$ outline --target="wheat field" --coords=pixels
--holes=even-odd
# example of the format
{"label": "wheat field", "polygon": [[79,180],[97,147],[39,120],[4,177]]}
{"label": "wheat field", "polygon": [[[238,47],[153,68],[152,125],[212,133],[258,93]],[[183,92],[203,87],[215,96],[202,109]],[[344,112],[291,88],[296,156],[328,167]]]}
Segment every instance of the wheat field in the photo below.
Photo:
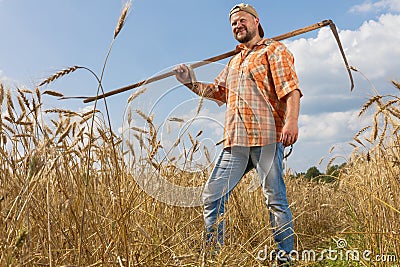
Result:
{"label": "wheat field", "polygon": [[[123,140],[109,129],[106,117],[97,110],[82,113],[60,109],[42,110],[42,94],[60,96],[58,92],[23,89],[19,88],[14,96],[6,86],[0,85],[0,102],[6,115],[1,117],[0,170],[1,255],[0,259],[1,265],[98,266],[111,265],[132,266],[260,266],[269,264],[256,258],[258,252],[266,246],[274,247],[267,213],[260,190],[250,193],[247,188],[253,173],[248,174],[235,190],[230,200],[227,215],[227,244],[216,257],[209,258],[203,243],[203,220],[201,207],[176,207],[159,202],[144,192],[135,181],[133,173],[123,157],[132,147],[120,145],[128,140]],[[369,100],[360,111],[360,116],[369,110],[375,111],[371,125],[360,130],[353,139],[354,152],[334,182],[330,183],[315,182],[300,178],[294,179],[287,173],[286,180],[289,199],[295,220],[296,250],[328,248],[337,239],[345,239],[351,248],[399,256],[399,200],[398,188],[400,181],[399,97],[395,95],[376,95]],[[153,125],[152,130],[139,132],[136,136],[141,142],[142,150],[137,163],[155,166],[174,183],[185,185],[204,182],[208,174],[196,175],[160,162],[155,155],[159,146],[157,127]],[[322,262],[298,262],[304,266],[328,263]],[[358,266],[368,266],[372,263],[360,261]],[[399,83],[393,82],[395,90],[400,90]],[[140,114],[151,123],[153,118]]]}
{"label": "wheat field", "polygon": [[[0,120],[0,227],[0,266],[271,266],[271,261],[257,259],[258,253],[266,247],[273,248],[273,239],[267,211],[261,191],[249,192],[247,188],[254,173],[249,173],[232,193],[226,214],[227,226],[226,244],[218,255],[210,257],[203,241],[204,229],[201,207],[177,207],[160,202],[145,193],[135,181],[135,175],[139,175],[126,160],[127,155],[133,158],[135,166],[154,168],[174,183],[182,185],[201,185],[207,179],[208,171],[196,174],[183,170],[161,160],[157,155],[160,144],[157,125],[153,125],[153,117],[136,111],[149,125],[148,130],[134,128],[133,138],[141,147],[139,153],[130,142],[112,131],[109,117],[95,108],[87,113],[58,109],[44,109],[42,95],[63,97],[62,93],[45,90],[43,86],[84,67],[75,66],[58,72],[42,82],[36,89],[12,88],[0,83],[0,102],[2,113]],[[367,112],[373,112],[371,125],[359,130],[351,144],[355,150],[333,182],[328,183],[311,181],[286,174],[287,191],[294,218],[296,251],[311,249],[318,251],[337,245],[336,240],[345,240],[347,248],[360,251],[369,250],[375,255],[381,254],[392,255],[391,262],[330,260],[314,261],[299,260],[296,266],[397,266],[400,255],[400,195],[398,191],[400,180],[400,139],[399,132],[400,112],[399,83],[393,81],[393,95],[375,95],[360,109],[360,116]],[[122,12],[110,47],[122,29],[129,5]],[[143,91],[137,91],[127,101],[140,96]],[[196,151],[196,137],[193,141],[191,151]],[[97,79],[101,90],[102,73]]]}

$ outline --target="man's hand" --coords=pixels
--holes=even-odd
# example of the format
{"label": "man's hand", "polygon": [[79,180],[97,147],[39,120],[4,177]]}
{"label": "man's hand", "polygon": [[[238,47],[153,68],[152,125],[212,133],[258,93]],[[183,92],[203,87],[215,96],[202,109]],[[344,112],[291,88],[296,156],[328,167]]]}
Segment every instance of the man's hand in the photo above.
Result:
{"label": "man's hand", "polygon": [[286,121],[286,122],[282,130],[281,136],[280,140],[285,147],[293,144],[297,141],[298,137],[298,124],[297,120],[295,121]]}
{"label": "man's hand", "polygon": [[190,72],[188,66],[184,64],[181,64],[174,68],[174,70],[176,73],[176,79],[182,83],[183,84],[187,84],[191,83],[191,79]]}
{"label": "man's hand", "polygon": [[286,121],[281,134],[280,140],[285,147],[293,144],[297,141],[298,137],[298,120],[300,105],[300,90],[294,90],[288,94],[286,98],[287,106]]}

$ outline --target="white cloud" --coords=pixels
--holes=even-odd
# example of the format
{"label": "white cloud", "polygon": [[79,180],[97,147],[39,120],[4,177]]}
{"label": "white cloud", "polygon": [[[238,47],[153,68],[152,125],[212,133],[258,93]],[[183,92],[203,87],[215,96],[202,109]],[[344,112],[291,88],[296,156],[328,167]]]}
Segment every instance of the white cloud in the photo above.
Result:
{"label": "white cloud", "polygon": [[[294,153],[288,160],[288,167],[298,172],[305,171],[312,166],[318,166],[320,170],[325,171],[327,164],[332,158],[337,157],[337,161],[333,164],[340,164],[347,159],[353,150],[353,147],[348,144],[353,141],[354,135],[365,126],[370,125],[372,115],[359,117],[359,110],[351,110],[349,111],[324,113],[309,115],[300,114],[299,122],[300,126],[299,133],[299,140],[294,147]],[[319,166],[320,162],[323,157],[324,159]],[[333,146],[332,154],[330,151]]]}
{"label": "white cloud", "polygon": [[[400,46],[396,45],[400,42],[400,36],[397,31],[400,27],[400,15],[384,14],[379,17],[378,20],[371,20],[363,23],[361,27],[355,31],[343,30],[339,32],[340,38],[350,65],[355,67],[367,76],[369,80],[376,81],[389,80],[398,78],[398,70],[400,66],[398,59],[400,56]],[[334,38],[329,28],[325,27],[320,30],[316,38],[304,39],[305,38],[287,42],[289,49],[293,52],[296,62],[296,67],[300,80],[301,86],[304,90],[305,95],[320,96],[324,94],[341,94],[348,93],[349,82],[346,70],[340,53]],[[353,73],[356,77],[360,75]]]}
{"label": "white cloud", "polygon": [[353,135],[360,129],[364,127],[368,124],[369,118],[363,117],[362,118],[358,117],[359,111],[357,110],[353,110],[351,111],[324,113],[312,115],[300,115],[299,121],[300,127],[300,137],[302,141],[307,142],[335,141],[343,141],[350,140],[352,135]]}
{"label": "white cloud", "polygon": [[[330,147],[335,146],[337,154],[347,157],[353,148],[348,143],[352,141],[355,134],[372,121],[370,116],[359,118],[358,114],[361,107],[370,97],[371,93],[370,86],[359,73],[353,72],[355,80],[355,90],[350,94],[349,79],[340,53],[334,38],[329,28],[325,27],[319,30],[317,37],[308,39],[304,38],[285,42],[294,55],[301,88],[304,95],[301,106],[299,140],[295,146],[295,150],[288,162],[288,166],[296,170],[304,170],[310,166],[318,164],[320,158],[324,157],[328,158],[332,156],[329,152]],[[388,14],[382,14],[375,20],[366,21],[357,30],[341,30],[338,24],[340,38],[350,65],[355,67],[363,73],[378,90],[382,94],[388,92],[393,94],[393,88],[388,81],[400,79],[398,71],[400,67],[400,36],[398,32],[400,25],[400,15]]]}
{"label": "white cloud", "polygon": [[[7,81],[9,79],[4,75],[2,70],[0,70],[0,83],[3,83]],[[0,1],[1,3],[1,0]]]}
{"label": "white cloud", "polygon": [[400,37],[398,34],[398,30],[400,26],[400,15],[385,14],[380,16],[378,21],[374,21],[372,20],[364,23],[359,30],[354,32],[350,31],[343,31],[342,36],[343,40],[348,48],[349,60],[357,67],[367,74],[369,78],[376,79],[389,78],[396,73],[399,68],[400,64],[398,60],[400,56],[400,47],[396,44],[400,44]]}
{"label": "white cloud", "polygon": [[394,12],[400,12],[400,0],[383,0],[375,2],[367,1],[366,0],[363,4],[353,6],[350,10],[350,12],[355,13],[379,12],[385,11]]}

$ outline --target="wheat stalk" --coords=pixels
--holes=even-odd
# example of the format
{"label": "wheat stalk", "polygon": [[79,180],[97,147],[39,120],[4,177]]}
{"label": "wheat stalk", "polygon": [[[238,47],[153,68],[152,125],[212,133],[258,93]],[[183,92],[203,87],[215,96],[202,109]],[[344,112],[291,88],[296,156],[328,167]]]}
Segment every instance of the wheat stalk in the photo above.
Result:
{"label": "wheat stalk", "polygon": [[149,132],[145,130],[134,126],[130,127],[131,130],[132,128],[132,130],[146,134]]}
{"label": "wheat stalk", "polygon": [[14,121],[15,123],[15,118],[13,110],[14,110],[14,106],[11,95],[10,90],[7,90],[6,96],[7,100],[7,105],[8,115],[13,123]]}
{"label": "wheat stalk", "polygon": [[151,162],[152,160],[156,154],[159,148],[163,148],[162,147],[160,143],[160,141],[159,141],[154,144],[152,144],[152,148],[150,152],[149,154],[148,152],[148,158]]}
{"label": "wheat stalk", "polygon": [[153,124],[153,120],[151,116],[146,115],[145,113],[138,109],[136,109],[136,113],[139,115],[149,123],[149,125],[155,126]]}
{"label": "wheat stalk", "polygon": [[357,148],[357,144],[356,146],[355,144],[351,142],[347,143],[353,147],[353,148]]}
{"label": "wheat stalk", "polygon": [[29,126],[33,125],[33,122],[29,121],[23,121],[21,120],[23,119],[19,120],[15,123],[19,125]]}
{"label": "wheat stalk", "polygon": [[69,110],[61,109],[55,108],[57,109],[52,109],[44,110],[45,113],[54,113],[65,114],[69,116],[78,116],[79,114],[77,112]]}
{"label": "wheat stalk", "polygon": [[7,102],[7,106],[12,109],[14,109],[14,105],[12,99],[12,98],[10,90],[7,90],[6,94]]}
{"label": "wheat stalk", "polygon": [[375,113],[375,114],[373,119],[374,123],[371,135],[370,140],[375,141],[377,137],[378,131],[378,116],[379,112]]}
{"label": "wheat stalk", "polygon": [[196,135],[195,138],[198,138],[203,132],[201,129]]}
{"label": "wheat stalk", "polygon": [[13,136],[14,140],[18,140],[16,139],[20,138],[32,137],[32,135],[28,134],[27,134],[17,134]]}
{"label": "wheat stalk", "polygon": [[358,116],[360,116],[365,113],[366,110],[374,103],[380,100],[382,97],[381,95],[377,95],[373,97],[368,100],[363,106]]}
{"label": "wheat stalk", "polygon": [[65,96],[61,93],[55,91],[47,90],[42,93],[43,94],[44,94],[57,97],[61,97]]}
{"label": "wheat stalk", "polygon": [[358,143],[364,147],[366,146],[362,143],[362,141],[357,137],[353,137],[354,140]]}
{"label": "wheat stalk", "polygon": [[127,1],[122,11],[120,16],[116,27],[114,31],[114,38],[113,36],[114,40],[118,35],[122,29],[124,25],[128,12],[131,6],[131,1]]}
{"label": "wheat stalk", "polygon": [[72,131],[71,135],[72,133],[72,136],[75,136],[77,126],[77,122],[75,120],[72,125],[71,133]]}
{"label": "wheat stalk", "polygon": [[147,88],[142,88],[138,90],[137,90],[131,94],[127,101],[127,103],[130,103],[131,102],[140,95],[144,93],[146,90],[147,92]]}
{"label": "wheat stalk", "polygon": [[196,114],[200,114],[199,113],[201,109],[203,104],[204,98],[202,95],[199,100],[199,102],[197,107]]}
{"label": "wheat stalk", "polygon": [[379,138],[378,147],[381,147],[384,140],[385,135],[387,130],[388,124],[388,119],[389,118],[385,117],[384,122],[384,127],[381,133]]}
{"label": "wheat stalk", "polygon": [[180,118],[174,117],[170,117],[172,118],[168,118],[168,121],[177,122],[185,122],[185,120]]}
{"label": "wheat stalk", "polygon": [[90,119],[93,118],[91,116],[87,116],[85,117],[79,122],[81,125],[85,123]]}
{"label": "wheat stalk", "polygon": [[371,127],[372,126],[367,126],[358,131],[356,135],[355,134],[354,138],[358,138],[361,134]]}
{"label": "wheat stalk", "polygon": [[72,126],[70,123],[67,128],[65,130],[60,136],[58,142],[59,143],[60,143],[66,138],[70,131],[72,127]]}
{"label": "wheat stalk", "polygon": [[20,123],[26,116],[26,110],[22,110],[22,112],[20,116],[18,118],[15,123],[17,124],[21,124]]}
{"label": "wheat stalk", "polygon": [[[15,135],[16,133],[16,131],[8,125],[6,124],[2,124],[2,127],[6,129],[11,135]],[[4,117],[4,119],[12,121],[11,120],[11,119],[7,117]]]}
{"label": "wheat stalk", "polygon": [[57,72],[53,75],[49,77],[40,83],[39,86],[40,87],[46,84],[48,84],[57,79],[75,71],[82,67],[77,66],[74,66],[67,68]]}
{"label": "wheat stalk", "polygon": [[400,119],[400,109],[397,108],[393,106],[391,106],[388,110],[393,116]]}
{"label": "wheat stalk", "polygon": [[[25,106],[29,109],[30,109],[29,101],[28,100],[26,96],[25,97],[25,93],[28,93],[26,92],[30,90],[18,89],[19,96],[20,96]],[[20,104],[21,107],[21,109],[23,105]]]}
{"label": "wheat stalk", "polygon": [[5,90],[3,85],[4,84],[0,83],[0,107],[2,106],[4,98],[4,94]]}
{"label": "wheat stalk", "polygon": [[193,138],[190,133],[189,131],[188,134],[190,141],[192,144],[193,147],[195,144],[195,142]]}
{"label": "wheat stalk", "polygon": [[24,87],[20,88],[18,88],[18,92],[19,91],[25,94],[30,94],[34,93],[30,90]]}
{"label": "wheat stalk", "polygon": [[211,163],[211,159],[210,154],[208,148],[204,145],[203,147],[204,153],[208,163],[209,164]]}
{"label": "wheat stalk", "polygon": [[136,112],[139,115],[144,119],[146,120],[149,125],[150,129],[150,133],[151,139],[150,138],[150,143],[154,148],[154,145],[156,145],[157,132],[153,123],[153,115],[149,116],[145,114],[145,113],[140,110],[137,109]]}
{"label": "wheat stalk", "polygon": [[131,125],[132,119],[132,109],[129,109],[127,115],[127,119],[128,125]]}
{"label": "wheat stalk", "polygon": [[146,147],[144,142],[143,139],[142,134],[139,134],[141,135],[135,133],[134,135],[133,133],[134,136],[139,142],[140,147],[142,148]]}
{"label": "wheat stalk", "polygon": [[399,89],[400,91],[400,83],[393,80],[391,81],[395,88]]}
{"label": "wheat stalk", "polygon": [[82,114],[81,117],[84,118],[85,118],[85,117],[90,115],[91,117],[93,114],[94,113],[99,113],[100,111],[101,110],[93,109],[95,110],[91,110]]}
{"label": "wheat stalk", "polygon": [[38,100],[39,103],[41,103],[41,95],[40,91],[38,87],[36,87],[35,90],[36,96]]}
{"label": "wheat stalk", "polygon": [[338,157],[332,157],[329,161],[327,165],[326,169],[327,171],[332,164],[337,158]]}
{"label": "wheat stalk", "polygon": [[17,100],[21,110],[23,113],[27,113],[26,112],[25,104],[21,96],[17,96]]}

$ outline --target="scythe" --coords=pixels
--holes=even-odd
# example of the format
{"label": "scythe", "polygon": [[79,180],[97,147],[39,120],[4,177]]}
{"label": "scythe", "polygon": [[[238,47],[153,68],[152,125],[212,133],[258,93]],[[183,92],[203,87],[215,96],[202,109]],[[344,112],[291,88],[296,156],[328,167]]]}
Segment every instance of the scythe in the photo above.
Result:
{"label": "scythe", "polygon": [[[287,33],[277,36],[271,38],[278,41],[279,41],[312,31],[326,26],[330,26],[330,28],[335,38],[343,59],[346,68],[350,79],[351,87],[351,92],[354,87],[354,83],[350,68],[347,60],[335,25],[332,20],[325,20]],[[124,87],[119,88],[103,94],[91,97],[64,97],[60,99],[79,98],[84,98],[83,102],[88,103],[100,99],[104,98],[127,91],[141,86],[147,84],[175,75],[175,71],[169,71],[169,72],[159,75],[150,78]],[[230,57],[238,53],[239,51],[233,50],[223,54],[209,58],[199,62],[189,65],[194,69],[208,64],[214,62]]]}

